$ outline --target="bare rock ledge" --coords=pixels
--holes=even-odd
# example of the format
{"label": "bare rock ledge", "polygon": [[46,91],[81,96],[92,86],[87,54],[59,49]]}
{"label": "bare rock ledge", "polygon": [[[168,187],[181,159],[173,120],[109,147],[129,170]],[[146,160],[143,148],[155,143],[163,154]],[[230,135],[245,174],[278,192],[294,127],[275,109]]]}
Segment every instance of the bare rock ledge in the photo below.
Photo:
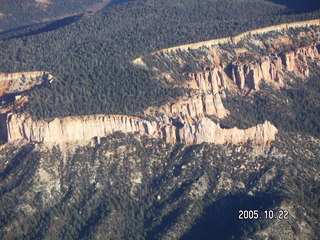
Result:
{"label": "bare rock ledge", "polygon": [[131,133],[138,132],[142,135],[146,135],[153,138],[162,138],[168,143],[175,143],[180,142],[188,145],[206,142],[218,144],[228,143],[235,144],[242,143],[250,140],[257,144],[264,144],[273,141],[277,132],[277,128],[267,121],[265,123],[246,129],[237,129],[239,128],[225,129],[221,128],[220,125],[205,117],[201,118],[196,124],[186,124],[182,126],[167,125],[153,121],[147,121],[136,117],[117,115],[96,115],[56,118],[50,121],[41,120],[37,121],[32,120],[31,116],[27,114],[9,114],[5,123],[1,121],[1,124],[6,124],[8,140],[10,142],[26,141],[31,142],[41,142],[50,145],[62,144],[72,142],[76,142],[81,145],[85,145],[94,138],[104,137],[113,133],[120,131],[124,133]]}

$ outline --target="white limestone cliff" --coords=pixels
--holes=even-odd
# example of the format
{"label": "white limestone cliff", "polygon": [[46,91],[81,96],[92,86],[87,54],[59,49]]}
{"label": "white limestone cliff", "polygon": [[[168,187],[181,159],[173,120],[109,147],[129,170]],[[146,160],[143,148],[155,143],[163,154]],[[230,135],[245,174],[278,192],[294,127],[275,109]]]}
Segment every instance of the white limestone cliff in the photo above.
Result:
{"label": "white limestone cliff", "polygon": [[9,114],[6,120],[7,132],[9,142],[17,142],[21,141],[34,142],[40,142],[45,144],[52,145],[74,142],[80,145],[85,145],[94,138],[104,137],[119,131],[125,133],[133,133],[137,132],[142,135],[146,135],[153,138],[162,138],[168,143],[174,144],[178,142],[190,145],[205,142],[220,144],[227,143],[237,144],[251,140],[255,143],[259,144],[271,142],[275,137],[277,130],[271,123],[267,122],[244,130],[235,128],[229,129],[224,129],[218,124],[207,118],[203,117],[195,124],[185,125],[182,128],[171,125],[166,125],[153,121],[149,121],[134,117],[118,115],[96,115],[56,118],[50,121],[41,120],[35,121],[27,114]]}

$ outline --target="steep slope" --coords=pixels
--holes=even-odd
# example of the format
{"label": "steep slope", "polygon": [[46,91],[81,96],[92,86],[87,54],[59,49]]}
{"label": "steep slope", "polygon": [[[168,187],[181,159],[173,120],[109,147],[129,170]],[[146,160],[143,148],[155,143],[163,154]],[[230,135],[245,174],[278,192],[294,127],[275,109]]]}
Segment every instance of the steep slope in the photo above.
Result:
{"label": "steep slope", "polygon": [[31,117],[27,115],[9,115],[1,121],[0,126],[5,125],[6,131],[1,134],[1,139],[6,139],[10,142],[16,142],[23,141],[44,143],[48,145],[56,145],[68,143],[76,143],[80,145],[86,145],[96,138],[99,142],[101,137],[105,137],[119,131],[127,134],[137,132],[142,135],[147,135],[154,138],[163,138],[168,143],[199,144],[203,142],[207,142],[219,144],[228,143],[238,144],[246,142],[250,140],[257,144],[261,144],[268,143],[275,139],[277,129],[269,122],[245,129],[231,128],[233,129],[222,129],[219,124],[213,122],[207,118],[203,118],[195,125],[181,127],[177,126],[149,121],[129,116],[111,115],[96,115],[80,117],[73,117],[57,118],[51,121],[33,121]]}
{"label": "steep slope", "polygon": [[[125,136],[120,134],[102,139],[100,144],[63,152],[56,148],[50,150],[41,144],[34,144],[15,146],[8,144],[1,147],[0,220],[0,235],[2,239],[107,239],[180,239],[197,239],[201,237],[208,239],[309,239],[317,239],[319,232],[319,208],[317,198],[319,183],[319,139],[301,135],[281,133],[272,146],[258,146],[250,144],[234,145],[214,145],[204,144],[193,146],[175,146],[136,135]],[[264,210],[273,210],[275,214],[281,209],[289,212],[288,219],[275,219],[239,220],[239,212],[241,210],[257,210],[264,216]]]}
{"label": "steep slope", "polygon": [[[307,21],[288,24],[283,24],[246,32],[234,37],[212,40],[179,46],[161,50],[153,53],[149,56],[135,59],[134,63],[157,71],[161,74],[163,72],[170,73],[165,76],[169,79],[172,78],[177,74],[185,73],[194,69],[207,71],[214,70],[213,74],[215,78],[221,78],[219,83],[225,88],[228,77],[242,90],[245,88],[248,90],[259,90],[259,85],[262,81],[269,82],[279,87],[283,86],[284,75],[283,66],[287,71],[292,72],[301,77],[309,77],[309,71],[308,67],[309,61],[318,61],[320,48],[319,41],[319,30],[320,20]],[[198,88],[205,88],[205,85],[200,87],[198,82]],[[307,30],[303,27],[310,27]]]}
{"label": "steep slope", "polygon": [[[42,33],[38,31],[4,40],[2,44],[3,68],[21,72],[16,74],[2,74],[2,92],[28,97],[30,109],[45,112],[33,115],[20,108],[19,99],[12,98],[4,107],[0,122],[0,239],[230,239],[252,239],[317,240],[320,235],[319,177],[320,133],[320,62],[319,47],[320,31],[319,20],[287,24],[251,31],[241,35],[154,51],[155,45],[140,52],[142,45],[129,43],[137,48],[130,53],[115,51],[112,46],[107,50],[114,53],[111,64],[100,65],[105,47],[100,30],[108,22],[88,15],[87,21],[93,21],[97,31],[93,41],[88,30],[82,30],[87,42],[84,46],[82,36],[76,42],[72,34],[82,20],[50,32]],[[105,88],[116,98],[122,99],[118,89],[137,101],[154,98],[153,92],[143,99],[144,84],[152,87],[157,96],[179,89],[181,94],[161,101],[157,99],[131,111],[136,115],[108,115],[87,111],[95,106],[111,106],[115,101],[101,101]],[[174,4],[173,12],[179,10],[184,2],[195,3],[189,0],[164,1],[147,1],[127,4],[139,16],[139,5],[159,3],[160,13]],[[257,219],[240,219],[240,210],[260,212]],[[257,6],[253,0],[243,0],[233,7]],[[68,33],[67,48],[59,44],[64,31]],[[42,81],[46,83],[52,79],[51,73],[60,80],[40,88]],[[23,69],[45,69],[51,72],[22,72]],[[128,61],[141,56],[126,66],[118,60],[120,56]],[[112,69],[110,79],[106,80],[103,72]],[[43,55],[40,45],[45,42],[48,47]],[[75,50],[77,54],[70,56],[70,61],[62,60]],[[60,115],[50,104],[61,107]],[[128,21],[127,29],[138,22]],[[130,38],[123,38],[119,29],[119,38],[135,42]],[[199,31],[212,28],[199,25]],[[280,217],[280,211],[286,212],[286,218]],[[142,12],[147,15],[154,5]],[[75,102],[81,111],[72,109]],[[195,5],[210,1],[197,0]],[[120,17],[127,16],[118,8]],[[185,14],[196,18],[198,14],[191,15],[187,10]],[[169,39],[164,46],[173,46]],[[32,108],[37,101],[41,108]],[[138,37],[128,30],[128,36]],[[211,15],[200,12],[206,19]],[[90,29],[90,25],[83,24],[83,28]],[[123,85],[124,78],[130,85]],[[160,27],[167,31],[165,23]],[[218,0],[211,3],[227,2]],[[82,64],[76,64],[80,58]]]}
{"label": "steep slope", "polygon": [[[119,131],[126,133],[139,132],[143,135],[156,138],[163,138],[168,143],[199,144],[203,142],[207,142],[219,144],[230,143],[236,144],[250,140],[256,143],[268,143],[276,138],[277,128],[267,121],[254,127],[243,130],[236,128],[225,129],[218,123],[230,114],[224,107],[222,99],[226,97],[226,91],[229,98],[239,92],[246,96],[259,91],[261,83],[268,84],[275,89],[284,88],[290,81],[288,73],[296,77],[309,78],[309,64],[320,64],[319,20],[282,25],[248,32],[232,38],[221,39],[167,49],[153,53],[151,56],[133,61],[144,68],[149,68],[161,74],[165,73],[166,81],[178,81],[173,78],[193,61],[198,67],[202,66],[203,71],[181,73],[190,78],[179,85],[188,90],[188,94],[177,101],[169,103],[157,108],[153,107],[146,110],[142,117],[152,120],[145,120],[128,116],[110,115],[94,115],[90,116],[57,118],[46,121],[36,121],[26,114],[9,114],[2,125],[6,125],[7,135],[1,137],[11,142],[23,140],[48,143],[52,145],[70,142],[78,142],[82,144],[89,142],[94,138],[100,138]],[[301,26],[308,26],[303,30]],[[290,45],[291,50],[287,50]]]}
{"label": "steep slope", "polygon": [[76,115],[111,114],[128,115],[137,115],[150,106],[158,106],[182,94],[177,88],[164,87],[159,80],[154,78],[154,73],[136,67],[131,64],[132,60],[140,56],[147,55],[151,52],[172,46],[218,38],[233,36],[249,30],[278,24],[319,18],[319,10],[296,14],[287,14],[286,7],[266,1],[256,0],[179,0],[175,1],[167,0],[139,0],[121,4],[90,14],[85,14],[77,17],[64,19],[60,21],[47,23],[0,35],[0,64],[2,72],[23,72],[45,70],[60,79],[49,88],[43,88],[30,93],[32,100],[25,110],[40,119]]}

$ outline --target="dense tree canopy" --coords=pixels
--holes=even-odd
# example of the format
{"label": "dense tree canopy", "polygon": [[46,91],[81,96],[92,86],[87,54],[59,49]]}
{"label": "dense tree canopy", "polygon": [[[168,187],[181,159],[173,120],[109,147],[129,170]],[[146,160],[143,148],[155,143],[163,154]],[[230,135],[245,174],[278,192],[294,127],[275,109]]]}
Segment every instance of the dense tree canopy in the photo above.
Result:
{"label": "dense tree canopy", "polygon": [[50,71],[58,80],[49,87],[36,90],[31,93],[31,102],[27,107],[27,111],[39,118],[58,116],[104,113],[116,113],[135,114],[149,106],[160,104],[182,94],[179,89],[165,87],[160,81],[155,79],[152,73],[146,70],[132,65],[131,61],[138,56],[145,55],[155,50],[171,46],[232,35],[251,29],[286,22],[310,19],[319,17],[320,11],[316,11],[305,13],[287,14],[287,7],[266,1],[250,0],[234,0],[230,1],[216,0],[180,0],[176,1],[162,0],[140,0],[117,5],[100,11],[94,14],[86,14],[61,20],[48,24],[37,25],[22,30],[1,35],[0,48],[0,71],[7,72],[38,70]]}

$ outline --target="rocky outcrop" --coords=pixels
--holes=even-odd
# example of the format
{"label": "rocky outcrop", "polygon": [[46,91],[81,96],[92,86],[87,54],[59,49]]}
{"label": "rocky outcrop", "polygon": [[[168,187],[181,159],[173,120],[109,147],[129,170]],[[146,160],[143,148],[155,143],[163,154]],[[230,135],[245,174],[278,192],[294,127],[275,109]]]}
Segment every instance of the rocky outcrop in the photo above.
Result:
{"label": "rocky outcrop", "polygon": [[[313,59],[318,57],[317,47],[313,46],[308,49],[298,49],[292,54],[274,55],[252,63],[238,63],[232,66],[232,77],[227,75],[226,67],[222,64],[216,64],[201,71],[187,73],[190,80],[181,86],[192,90],[190,94],[175,102],[171,102],[158,108],[151,108],[145,111],[145,115],[151,117],[152,121],[130,116],[112,115],[97,115],[57,118],[50,120],[33,120],[29,114],[4,114],[0,124],[2,138],[10,142],[24,141],[31,142],[41,142],[47,145],[63,144],[73,142],[83,146],[95,138],[99,139],[119,131],[125,133],[133,133],[137,132],[142,135],[146,135],[152,138],[162,138],[168,143],[198,144],[205,142],[220,144],[227,143],[236,144],[245,142],[250,140],[257,144],[264,144],[274,140],[277,130],[269,121],[247,129],[239,129],[235,128],[225,129],[206,116],[212,116],[219,118],[225,118],[229,113],[224,107],[222,101],[226,89],[231,90],[236,83],[240,88],[248,87],[252,89],[257,89],[261,81],[277,82],[281,84],[283,69],[298,71],[294,61],[305,61],[304,54],[309,54]],[[2,94],[28,90],[46,80],[52,79],[51,75],[45,72],[30,72],[32,73],[1,74],[0,79],[3,83],[2,88]]]}
{"label": "rocky outcrop", "polygon": [[222,101],[225,89],[227,89],[228,83],[228,78],[220,66],[209,71],[197,72],[187,74],[191,80],[187,82],[182,86],[193,90],[190,96],[182,98],[179,101],[166,104],[164,106],[157,108],[151,108],[145,111],[145,114],[153,116],[161,116],[161,120],[167,123],[169,122],[165,119],[175,119],[188,124],[194,124],[202,118],[206,116],[214,116],[222,119],[228,115],[228,111],[224,107]]}
{"label": "rocky outcrop", "polygon": [[227,117],[228,113],[223,104],[222,99],[225,95],[225,89],[231,90],[235,84],[239,89],[255,90],[259,90],[259,86],[263,82],[270,84],[276,88],[284,87],[284,77],[287,71],[292,72],[297,75],[305,78],[309,76],[308,61],[320,61],[320,56],[316,45],[309,46],[277,54],[273,54],[251,62],[235,62],[231,64],[231,73],[229,77],[225,72],[228,72],[227,67],[221,66],[213,66],[206,70],[202,71],[188,73],[189,81],[185,83],[182,87],[188,88],[193,90],[189,97],[182,98],[178,101],[173,103],[169,103],[157,109],[151,108],[146,111],[146,115],[159,116],[166,116],[170,119],[175,119],[185,124],[195,124],[204,117],[209,116],[213,116],[219,118]]}
{"label": "rocky outcrop", "polygon": [[232,65],[232,80],[237,84],[240,89],[244,89],[246,87],[250,89],[258,90],[261,82],[266,82],[278,87],[282,87],[284,85],[283,80],[284,70],[295,73],[297,75],[303,77],[309,77],[309,61],[319,61],[320,57],[319,50],[315,44],[310,46],[298,48],[294,50],[285,52],[275,55],[271,55],[267,57],[264,57],[260,60],[248,63],[236,63]]}
{"label": "rocky outcrop", "polygon": [[0,97],[6,94],[9,94],[21,92],[29,90],[35,86],[42,84],[45,81],[49,81],[53,79],[53,77],[50,73],[43,71],[35,71],[33,72],[29,72],[7,73],[0,73]]}
{"label": "rocky outcrop", "polygon": [[[260,83],[264,82],[268,83],[277,88],[284,86],[284,77],[287,72],[291,72],[302,78],[309,77],[309,61],[319,62],[319,58],[320,41],[318,37],[320,23],[320,19],[308,21],[278,25],[246,32],[231,38],[223,38],[190,44],[182,45],[157,51],[151,54],[145,63],[143,58],[139,58],[133,61],[136,64],[153,69],[155,68],[166,73],[172,71],[165,63],[168,61],[175,62],[170,66],[176,66],[176,71],[183,71],[188,64],[187,60],[193,62],[193,66],[204,68],[204,72],[208,70],[206,66],[211,66],[209,71],[218,71],[224,81],[232,80],[240,90],[259,90]],[[195,88],[192,83],[194,76],[190,72],[191,82],[188,87]],[[292,28],[301,28],[297,31],[292,31]],[[304,27],[314,26],[312,28],[305,29]],[[202,85],[198,85],[197,88],[202,88]],[[227,72],[228,76],[223,73]]]}
{"label": "rocky outcrop", "polygon": [[142,134],[146,134],[152,137],[159,137],[157,134],[157,128],[156,123],[147,121],[135,117],[116,115],[97,115],[72,117],[56,118],[50,121],[41,120],[37,121],[33,120],[31,116],[27,114],[9,114],[6,122],[8,130],[8,141],[13,141],[22,140],[40,142],[52,144],[56,144],[70,142],[78,142],[84,144],[96,137],[104,137],[115,132],[120,131],[126,133],[138,132]]}
{"label": "rocky outcrop", "polygon": [[[222,129],[219,124],[215,123],[207,118],[202,118],[194,128],[189,128],[190,133],[189,134],[194,135],[193,141],[186,143],[194,144],[198,144],[204,142],[219,144],[228,143],[241,143],[249,141],[252,141],[256,144],[262,144],[270,142],[274,139],[277,132],[277,128],[269,122],[267,120],[265,123],[246,129],[239,129],[235,128],[227,129]],[[191,138],[186,138],[186,141],[190,141]]]}
{"label": "rocky outcrop", "polygon": [[[220,125],[205,117],[202,118],[194,124],[187,124],[177,121],[172,124],[166,124],[163,122],[149,121],[134,117],[119,115],[97,115],[57,118],[50,121],[41,120],[37,121],[33,120],[29,114],[9,114],[5,122],[6,124],[7,137],[9,142],[21,141],[36,142],[40,142],[51,145],[76,142],[80,145],[85,145],[94,138],[98,138],[105,137],[119,131],[125,133],[133,133],[137,132],[142,135],[146,135],[152,138],[162,138],[168,143],[199,144],[203,142],[216,143],[216,144],[231,143],[235,144],[245,142],[250,140],[258,144],[267,143],[275,139],[277,129],[269,122],[246,129],[239,129],[235,128],[229,129],[223,129]],[[3,126],[3,120],[0,125]]]}
{"label": "rocky outcrop", "polygon": [[159,115],[162,117],[158,118],[165,122],[172,121],[169,119],[176,119],[183,122],[193,124],[202,118],[208,115],[212,115],[221,118],[225,117],[229,113],[224,107],[222,103],[221,98],[219,93],[216,94],[210,93],[206,94],[193,96],[189,98],[184,98],[174,103],[169,103],[159,108],[146,111],[149,115]]}
{"label": "rocky outcrop", "polygon": [[320,55],[320,50],[319,45],[310,45],[312,46],[297,48],[297,49],[280,54],[282,61],[283,65],[286,66],[287,70],[290,71],[294,72],[297,74],[301,74],[305,77],[308,77],[309,75],[308,61],[319,61]]}
{"label": "rocky outcrop", "polygon": [[277,56],[273,56],[271,57],[266,57],[263,59],[261,61],[247,64],[236,64],[232,66],[232,80],[237,84],[240,89],[244,89],[246,87],[250,89],[258,90],[261,82],[265,81],[273,84],[274,85],[283,85],[282,69],[282,65],[281,58]]}
{"label": "rocky outcrop", "polygon": [[[176,62],[172,66],[180,66],[175,73],[181,71],[187,64],[185,59],[190,59],[194,62],[199,61],[203,67],[202,71],[187,72],[189,80],[179,86],[189,89],[188,94],[175,102],[170,102],[160,107],[147,109],[143,115],[152,121],[130,116],[102,115],[56,118],[50,121],[34,121],[28,114],[9,114],[6,120],[1,119],[1,124],[5,124],[3,134],[7,133],[7,141],[14,142],[19,140],[41,142],[48,144],[57,144],[71,142],[86,143],[96,137],[100,138],[119,131],[126,133],[138,132],[153,138],[161,138],[170,143],[198,144],[204,142],[208,142],[217,144],[228,143],[234,144],[249,141],[257,143],[267,143],[275,139],[277,130],[269,121],[247,129],[225,129],[211,119],[223,118],[227,116],[228,112],[223,105],[222,99],[226,96],[225,91],[232,92],[242,90],[240,94],[258,90],[262,82],[268,83],[277,88],[285,86],[285,76],[289,72],[301,77],[309,77],[309,61],[319,63],[320,57],[320,43],[314,32],[319,31],[318,27],[299,34],[290,32],[290,27],[300,26],[320,25],[320,19],[296,24],[288,24],[247,32],[233,38],[221,39],[167,49],[155,53],[148,59],[149,63],[144,63],[143,58],[136,59],[135,63],[151,69],[157,69],[171,79],[170,71],[164,62],[169,60]],[[0,93],[2,94],[29,89],[45,79],[49,80],[53,77],[45,72],[31,72],[33,73],[4,74],[0,75],[1,87]],[[256,34],[286,29],[276,37],[260,38],[251,35]],[[180,56],[176,49],[185,50],[184,55]],[[195,50],[189,53],[189,48],[201,48],[198,52]],[[298,43],[302,35],[304,44]],[[217,44],[229,43],[223,47]],[[163,62],[161,58],[170,58]],[[256,54],[263,52],[262,56]],[[237,47],[234,43],[240,43]]]}

